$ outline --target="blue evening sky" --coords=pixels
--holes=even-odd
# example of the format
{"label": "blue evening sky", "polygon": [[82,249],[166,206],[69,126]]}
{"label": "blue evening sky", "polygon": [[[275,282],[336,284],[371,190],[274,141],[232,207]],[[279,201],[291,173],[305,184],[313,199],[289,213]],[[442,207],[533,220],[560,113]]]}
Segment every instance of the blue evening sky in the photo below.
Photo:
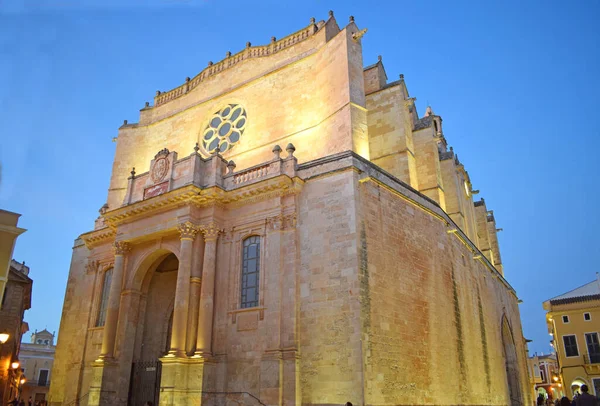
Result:
{"label": "blue evening sky", "polygon": [[156,90],[169,90],[201,71],[209,60],[220,61],[228,51],[237,52],[249,41],[256,45],[269,43],[271,36],[282,37],[308,25],[310,17],[325,19],[331,8],[341,26],[354,14],[358,26],[369,28],[363,40],[365,66],[382,56],[390,82],[404,72],[411,96],[416,96],[421,116],[428,102],[444,119],[444,133],[470,174],[474,186],[496,215],[506,277],[524,301],[520,308],[526,337],[534,340],[530,351],[550,351],[541,302],[596,278],[600,223],[597,208],[598,141],[600,129],[594,107],[599,93],[600,56],[599,1],[359,1],[234,1],[0,0],[0,161],[2,165],[0,207],[23,214],[19,225],[29,230],[19,238],[13,257],[30,265],[34,284],[32,309],[25,314],[31,329],[58,330],[73,241],[81,233],[92,229],[99,208],[105,203],[115,144],[111,141],[125,118],[134,123],[145,101],[151,101]]}

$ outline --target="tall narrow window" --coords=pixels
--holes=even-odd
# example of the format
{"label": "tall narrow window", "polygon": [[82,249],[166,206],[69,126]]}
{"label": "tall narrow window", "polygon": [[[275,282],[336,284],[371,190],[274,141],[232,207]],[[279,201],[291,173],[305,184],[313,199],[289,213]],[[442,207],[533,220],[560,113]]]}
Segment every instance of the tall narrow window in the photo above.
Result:
{"label": "tall narrow window", "polygon": [[256,236],[251,236],[243,241],[243,250],[241,282],[241,308],[258,307],[259,299],[259,277],[260,255],[260,237]]}
{"label": "tall narrow window", "polygon": [[564,335],[563,338],[566,356],[569,357],[579,356],[578,348],[576,339],[575,335]]}
{"label": "tall narrow window", "polygon": [[98,315],[96,323],[96,327],[100,327],[104,326],[106,317],[106,311],[112,276],[112,268],[104,272],[104,276],[101,295],[100,304]]}

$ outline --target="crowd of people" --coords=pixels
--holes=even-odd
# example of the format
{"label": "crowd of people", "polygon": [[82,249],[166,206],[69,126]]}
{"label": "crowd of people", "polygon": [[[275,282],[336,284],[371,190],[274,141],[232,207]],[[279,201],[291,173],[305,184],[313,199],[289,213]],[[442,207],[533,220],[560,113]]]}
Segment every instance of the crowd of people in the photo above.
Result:
{"label": "crowd of people", "polygon": [[589,394],[589,389],[587,385],[581,385],[581,393],[576,391],[572,400],[565,396],[559,399],[557,398],[553,403],[551,402],[547,404],[547,400],[540,394],[537,400],[537,405],[540,406],[596,406],[600,405],[597,398],[594,396]]}
{"label": "crowd of people", "polygon": [[7,404],[13,406],[46,406],[47,402],[43,399],[42,401],[38,400],[33,401],[31,397],[28,397],[30,398],[26,402],[24,399],[18,400],[20,399],[16,398]]}

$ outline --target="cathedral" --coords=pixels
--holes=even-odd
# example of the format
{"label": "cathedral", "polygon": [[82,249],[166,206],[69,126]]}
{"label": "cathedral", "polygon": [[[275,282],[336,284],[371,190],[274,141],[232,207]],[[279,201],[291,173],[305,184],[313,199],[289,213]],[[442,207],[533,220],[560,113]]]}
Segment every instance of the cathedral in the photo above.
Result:
{"label": "cathedral", "polygon": [[149,400],[156,405],[342,405],[349,401],[356,405],[529,405],[526,353],[516,293],[504,277],[494,214],[476,194],[464,165],[447,143],[442,118],[430,108],[420,115],[402,74],[390,80],[381,59],[363,62],[362,44],[367,29],[358,27],[352,16],[344,27],[331,12],[324,22],[311,19],[307,27],[258,47],[249,43],[240,51],[208,66],[173,90],[156,92],[153,103],[144,104],[137,123],[125,122],[119,127],[108,195],[93,229],[79,236],[74,244],[49,397],[50,405],[142,405]]}

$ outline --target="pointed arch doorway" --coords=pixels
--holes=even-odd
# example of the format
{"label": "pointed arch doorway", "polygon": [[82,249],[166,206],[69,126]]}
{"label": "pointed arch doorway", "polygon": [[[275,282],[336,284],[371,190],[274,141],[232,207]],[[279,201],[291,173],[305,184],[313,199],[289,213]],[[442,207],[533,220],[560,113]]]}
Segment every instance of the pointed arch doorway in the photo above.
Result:
{"label": "pointed arch doorway", "polygon": [[523,405],[523,397],[521,391],[517,352],[512,331],[506,317],[503,317],[502,324],[502,337],[503,349],[507,379],[507,385],[510,404],[515,406],[519,406]]}
{"label": "pointed arch doorway", "polygon": [[161,370],[161,362],[158,360],[168,352],[172,334],[173,310],[179,261],[174,254],[170,253],[158,259],[149,269],[142,286],[142,297],[140,303],[136,333],[134,356],[131,371],[130,387],[128,401],[129,406],[140,406],[150,401],[157,406],[159,401]]}

